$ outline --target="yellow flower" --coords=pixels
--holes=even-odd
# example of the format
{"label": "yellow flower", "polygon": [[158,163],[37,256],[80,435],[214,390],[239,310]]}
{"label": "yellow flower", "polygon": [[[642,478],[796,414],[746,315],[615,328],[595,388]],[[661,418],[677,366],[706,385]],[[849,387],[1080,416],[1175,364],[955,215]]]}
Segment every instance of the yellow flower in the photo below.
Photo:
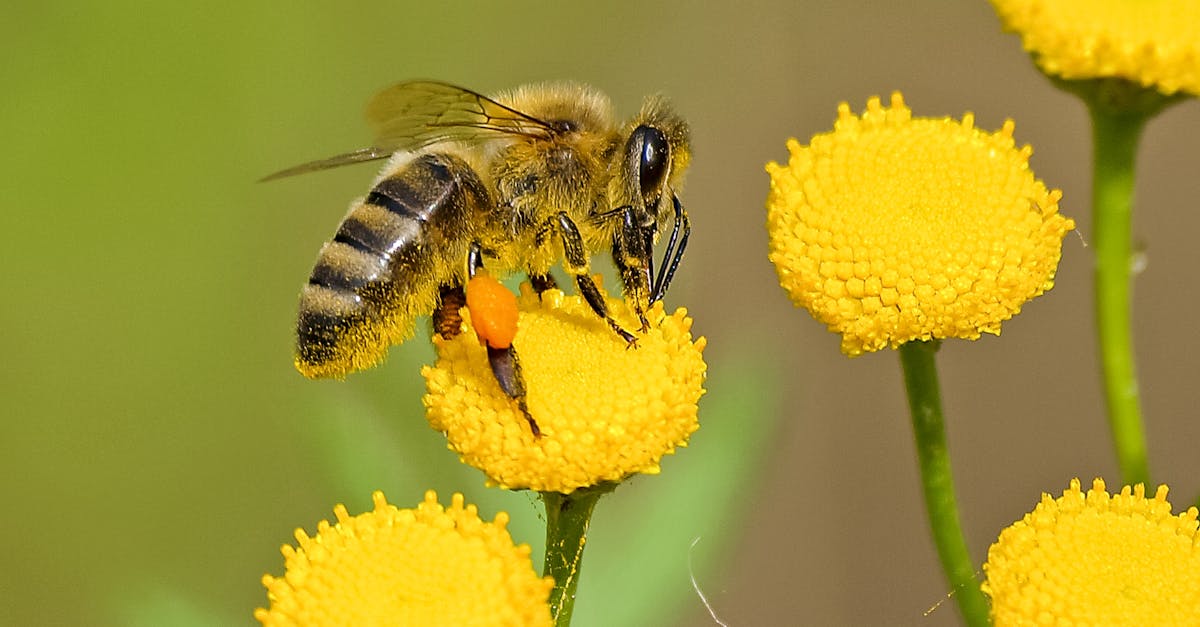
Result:
{"label": "yellow flower", "polygon": [[262,578],[271,603],[270,609],[258,609],[254,616],[266,626],[308,626],[375,625],[548,626],[552,624],[548,602],[554,580],[537,576],[532,568],[529,545],[514,546],[506,527],[508,516],[502,512],[491,523],[480,520],[475,505],[465,506],[462,494],[455,494],[448,509],[441,506],[431,490],[417,509],[397,509],[379,492],[373,493],[374,511],[351,517],[343,505],[335,507],[336,525],[322,521],[314,538],[297,528],[298,547],[283,546],[286,574],[279,578],[267,575]]}
{"label": "yellow flower", "polygon": [[977,339],[982,332],[1000,334],[1000,323],[1019,312],[1022,304],[1052,287],[1064,236],[1075,224],[1058,214],[1059,190],[1049,191],[1028,169],[1029,147],[1015,148],[1011,119],[995,134],[977,130],[969,112],[960,123],[948,118],[913,118],[899,93],[893,93],[890,109],[872,97],[860,119],[842,102],[834,131],[814,136],[808,147],[789,139],[789,165],[767,164],[772,184],[767,202],[771,260],[790,299],[842,337],[842,351],[851,356],[911,341],[953,337]]}
{"label": "yellow flower", "polygon": [[991,0],[1005,28],[1022,36],[1023,45],[1045,73],[1067,79],[1119,78],[1153,88],[1167,95],[1182,91],[1200,96],[1200,2],[1190,0]]}
{"label": "yellow flower", "polygon": [[1200,625],[1200,536],[1197,532],[1197,508],[1172,517],[1166,486],[1160,486],[1154,498],[1146,499],[1144,486],[1124,487],[1119,495],[1109,496],[1101,479],[1095,479],[1091,490],[1083,493],[1076,478],[1058,500],[1045,493],[1033,512],[1003,531],[989,552],[983,589],[992,599],[992,614],[997,627],[1016,625]]}
{"label": "yellow flower", "polygon": [[[523,373],[529,411],[542,432],[536,437],[516,405],[500,388],[489,366],[486,351],[472,330],[469,309],[463,309],[463,332],[450,341],[434,337],[439,357],[434,367],[425,367],[427,418],[433,428],[446,433],[449,447],[458,453],[462,461],[483,471],[491,484],[506,488],[569,493],[575,489],[621,479],[634,473],[657,474],[661,457],[686,444],[689,435],[697,429],[697,403],[702,393],[706,367],[701,355],[706,339],[691,340],[691,321],[683,308],[668,316],[658,302],[647,313],[650,329],[637,334],[637,346],[631,348],[593,312],[582,298],[551,289],[539,297],[523,284],[517,333],[514,343]],[[627,329],[638,329],[637,320],[623,300],[607,299],[611,315]]]}

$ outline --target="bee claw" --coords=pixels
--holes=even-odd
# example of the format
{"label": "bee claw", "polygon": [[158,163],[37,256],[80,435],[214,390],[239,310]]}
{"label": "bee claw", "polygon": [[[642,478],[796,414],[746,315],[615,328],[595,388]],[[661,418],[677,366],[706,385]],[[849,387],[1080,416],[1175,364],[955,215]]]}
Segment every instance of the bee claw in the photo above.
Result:
{"label": "bee claw", "polygon": [[611,326],[616,333],[625,341],[627,345],[635,346],[637,342],[637,337],[633,334],[627,331],[615,323],[611,323]]}
{"label": "bee claw", "polygon": [[527,421],[535,438],[540,438],[542,434],[538,425],[530,413],[525,401],[525,397],[518,398],[518,405],[524,417]]}

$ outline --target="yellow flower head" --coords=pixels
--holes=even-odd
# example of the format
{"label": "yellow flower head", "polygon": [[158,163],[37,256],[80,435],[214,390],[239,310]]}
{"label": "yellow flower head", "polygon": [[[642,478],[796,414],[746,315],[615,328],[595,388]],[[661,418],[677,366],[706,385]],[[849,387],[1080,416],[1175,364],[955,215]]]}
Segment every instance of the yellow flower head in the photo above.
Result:
{"label": "yellow flower head", "polygon": [[1059,190],[1049,191],[1028,169],[1029,147],[1015,148],[1011,119],[995,134],[977,130],[970,112],[960,122],[947,118],[914,118],[898,92],[887,109],[874,97],[859,118],[842,102],[834,131],[814,136],[807,147],[789,139],[789,165],[767,164],[772,184],[767,202],[770,258],[790,299],[842,337],[842,351],[851,356],[911,341],[953,337],[977,339],[982,332],[1000,334],[1000,324],[1020,311],[1022,304],[1052,287],[1065,233],[1074,228],[1074,222],[1058,214]]}
{"label": "yellow flower head", "polygon": [[475,505],[465,506],[462,494],[454,494],[450,508],[442,507],[431,490],[417,509],[397,509],[379,492],[373,493],[374,511],[351,517],[343,505],[335,507],[336,525],[322,521],[314,538],[297,528],[298,547],[283,546],[286,574],[279,578],[267,575],[262,578],[271,603],[270,609],[258,609],[254,616],[265,626],[308,626],[375,625],[550,626],[552,622],[548,602],[554,580],[537,576],[533,570],[528,545],[515,546],[506,528],[508,517],[503,511],[491,523],[480,520]]}
{"label": "yellow flower head", "polygon": [[1152,499],[1146,498],[1144,486],[1124,487],[1118,495],[1109,496],[1101,479],[1095,479],[1091,490],[1083,493],[1076,478],[1058,500],[1045,493],[1034,510],[1002,532],[989,551],[983,591],[992,598],[992,614],[997,627],[1016,625],[1200,625],[1200,536],[1197,532],[1197,508],[1172,517],[1166,486],[1160,486]]}
{"label": "yellow flower head", "polygon": [[1022,37],[1023,45],[1046,74],[1067,79],[1119,78],[1153,88],[1167,95],[1182,91],[1200,96],[1200,2],[1192,0],[991,0],[1006,30],[1017,32]]}
{"label": "yellow flower head", "polygon": [[[668,316],[658,302],[647,313],[650,329],[637,335],[637,346],[631,348],[599,318],[582,298],[551,289],[539,297],[523,284],[517,334],[514,341],[527,391],[527,407],[542,433],[536,437],[514,401],[503,392],[490,369],[487,353],[472,330],[469,309],[463,309],[463,331],[450,341],[436,336],[437,364],[422,370],[427,382],[427,418],[434,429],[445,432],[451,449],[458,453],[462,461],[483,471],[491,484],[506,488],[569,493],[579,488],[622,479],[634,473],[657,474],[661,457],[686,444],[689,435],[697,429],[697,402],[702,394],[706,367],[701,355],[706,339],[691,340],[691,321],[683,308]],[[638,329],[637,318],[622,300],[608,299],[610,314],[627,329]]]}

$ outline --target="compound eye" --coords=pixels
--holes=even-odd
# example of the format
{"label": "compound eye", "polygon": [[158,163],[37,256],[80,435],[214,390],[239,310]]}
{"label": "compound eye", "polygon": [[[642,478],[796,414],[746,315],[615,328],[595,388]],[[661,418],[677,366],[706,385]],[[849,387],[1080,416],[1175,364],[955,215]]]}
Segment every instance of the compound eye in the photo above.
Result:
{"label": "compound eye", "polygon": [[664,134],[658,129],[646,126],[640,126],[634,131],[633,138],[636,146],[639,142],[641,146],[641,152],[639,160],[639,180],[641,194],[648,204],[656,203],[668,172],[670,160],[670,146]]}

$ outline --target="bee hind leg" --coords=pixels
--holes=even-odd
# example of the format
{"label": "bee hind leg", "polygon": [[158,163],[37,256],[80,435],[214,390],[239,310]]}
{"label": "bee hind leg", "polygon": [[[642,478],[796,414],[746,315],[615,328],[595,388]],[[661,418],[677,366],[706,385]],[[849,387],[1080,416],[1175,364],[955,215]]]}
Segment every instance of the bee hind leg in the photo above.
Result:
{"label": "bee hind leg", "polygon": [[504,348],[494,348],[488,345],[487,349],[489,362],[493,374],[501,388],[509,397],[517,402],[518,407],[529,424],[534,437],[541,436],[540,428],[528,409],[527,402],[526,390],[520,364],[515,348],[511,346]]}
{"label": "bee hind leg", "polygon": [[[490,368],[496,381],[508,397],[516,401],[519,409],[529,424],[534,436],[541,436],[540,428],[529,411],[526,399],[526,387],[515,347],[510,344],[494,347],[490,341],[485,341]],[[434,313],[435,329],[439,328],[438,319],[455,320],[455,334],[461,331],[461,315],[458,310],[466,304],[466,293],[460,285],[449,289],[444,288],[441,304]],[[481,248],[478,243],[473,243],[469,250],[467,264],[469,278],[474,279],[483,268]],[[474,315],[484,316],[490,312],[478,311]],[[441,310],[453,308],[453,315]],[[505,289],[497,283],[497,288]]]}

